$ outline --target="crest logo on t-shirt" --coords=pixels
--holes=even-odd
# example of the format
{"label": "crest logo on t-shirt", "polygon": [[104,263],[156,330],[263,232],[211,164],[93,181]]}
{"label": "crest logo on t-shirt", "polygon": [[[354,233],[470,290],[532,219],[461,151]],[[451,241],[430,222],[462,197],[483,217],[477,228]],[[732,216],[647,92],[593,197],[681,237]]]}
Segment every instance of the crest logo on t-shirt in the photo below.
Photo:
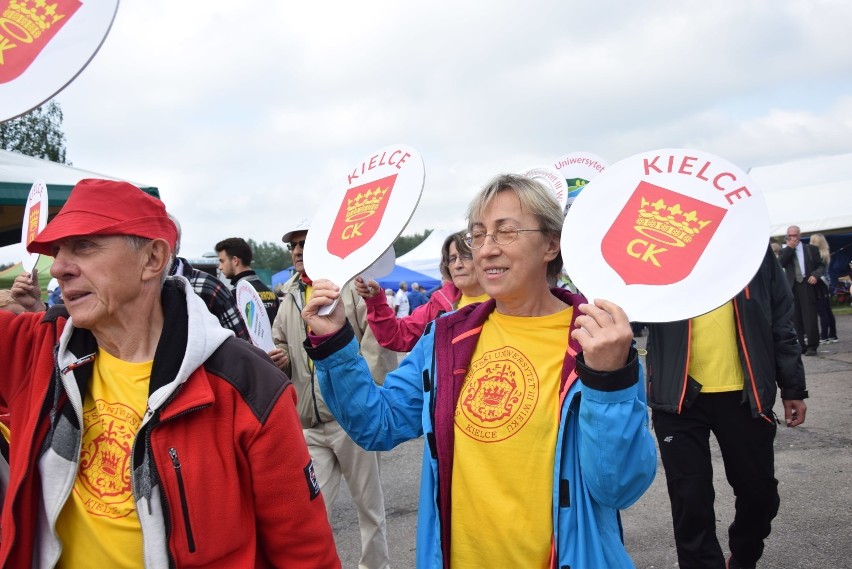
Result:
{"label": "crest logo on t-shirt", "polygon": [[455,418],[456,425],[467,435],[482,442],[496,442],[507,439],[523,428],[531,416],[539,397],[539,381],[531,363],[525,355],[514,348],[506,346],[486,353],[479,359],[472,362],[460,395]]}
{"label": "crest logo on t-shirt", "polygon": [[131,484],[131,475],[129,466],[133,441],[142,419],[133,409],[124,404],[108,402],[100,399],[95,401],[95,405],[84,413],[84,424],[89,426],[84,433],[80,455],[79,476],[82,483],[84,503],[90,514],[112,518],[126,517],[134,508]]}

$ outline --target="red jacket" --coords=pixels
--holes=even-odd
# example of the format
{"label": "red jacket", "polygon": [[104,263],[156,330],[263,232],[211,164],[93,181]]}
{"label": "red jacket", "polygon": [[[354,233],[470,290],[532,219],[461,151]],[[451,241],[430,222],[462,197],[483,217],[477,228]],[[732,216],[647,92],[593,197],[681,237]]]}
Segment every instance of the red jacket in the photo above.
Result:
{"label": "red jacket", "polygon": [[[132,464],[134,498],[144,537],[146,567],[340,567],[334,541],[296,412],[294,391],[285,375],[259,350],[224,330],[192,291],[169,280],[162,295],[166,320],[154,360],[148,402],[149,408],[134,442]],[[0,567],[53,566],[61,547],[43,511],[58,511],[66,500],[77,471],[79,457],[66,450],[79,448],[81,432],[76,408],[83,399],[97,346],[90,332],[74,328],[62,311],[51,310],[47,315],[0,313],[0,405],[9,409],[11,423],[10,478],[3,505],[0,539]]]}

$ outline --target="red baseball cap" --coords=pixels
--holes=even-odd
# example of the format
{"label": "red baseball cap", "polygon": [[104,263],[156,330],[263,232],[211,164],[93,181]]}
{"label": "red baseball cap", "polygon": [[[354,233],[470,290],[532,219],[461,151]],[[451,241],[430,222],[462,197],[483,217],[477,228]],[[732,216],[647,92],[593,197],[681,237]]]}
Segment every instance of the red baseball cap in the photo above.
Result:
{"label": "red baseball cap", "polygon": [[52,246],[54,242],[73,236],[104,235],[123,235],[166,240],[174,251],[177,238],[177,229],[168,216],[163,202],[127,182],[101,179],[84,179],[76,184],[65,204],[59,212],[27,247],[28,252],[52,255]]}

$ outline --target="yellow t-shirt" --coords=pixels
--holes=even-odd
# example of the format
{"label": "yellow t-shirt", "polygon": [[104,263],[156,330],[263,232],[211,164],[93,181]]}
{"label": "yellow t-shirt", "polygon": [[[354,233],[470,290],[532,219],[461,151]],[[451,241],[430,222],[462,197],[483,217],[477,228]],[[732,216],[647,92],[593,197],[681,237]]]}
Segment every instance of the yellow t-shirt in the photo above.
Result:
{"label": "yellow t-shirt", "polygon": [[146,407],[152,362],[133,363],[120,360],[99,349],[83,406],[83,436],[78,473],[71,495],[62,510],[57,521],[57,533],[64,547],[57,567],[70,569],[143,568],[142,533],[132,494],[130,466],[133,442],[141,424]]}
{"label": "yellow t-shirt", "polygon": [[571,307],[555,314],[542,317],[513,317],[493,312],[486,322],[474,353],[456,408],[454,428],[455,437],[452,490],[451,559],[452,567],[548,567],[552,537],[553,472],[559,415],[559,387],[572,313]]}
{"label": "yellow t-shirt", "polygon": [[462,294],[458,302],[458,306],[455,308],[459,309],[470,304],[483,302],[488,300],[490,298],[487,294],[483,293],[484,294],[474,297],[470,297]]}
{"label": "yellow t-shirt", "polygon": [[708,313],[692,319],[690,360],[687,373],[702,385],[701,392],[708,393],[739,391],[743,389],[744,379],[737,344],[733,302],[728,303]]}

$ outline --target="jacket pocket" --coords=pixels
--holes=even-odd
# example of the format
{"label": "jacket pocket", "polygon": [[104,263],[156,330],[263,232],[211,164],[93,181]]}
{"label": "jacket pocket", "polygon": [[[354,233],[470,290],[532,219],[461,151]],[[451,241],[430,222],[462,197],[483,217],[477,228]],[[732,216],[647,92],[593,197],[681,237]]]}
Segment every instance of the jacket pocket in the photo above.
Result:
{"label": "jacket pocket", "polygon": [[176,448],[170,447],[168,452],[170,456],[175,473],[178,485],[181,507],[187,538],[189,552],[194,553],[196,548],[191,525],[188,508],[188,502],[185,489],[182,472],[182,466]]}

